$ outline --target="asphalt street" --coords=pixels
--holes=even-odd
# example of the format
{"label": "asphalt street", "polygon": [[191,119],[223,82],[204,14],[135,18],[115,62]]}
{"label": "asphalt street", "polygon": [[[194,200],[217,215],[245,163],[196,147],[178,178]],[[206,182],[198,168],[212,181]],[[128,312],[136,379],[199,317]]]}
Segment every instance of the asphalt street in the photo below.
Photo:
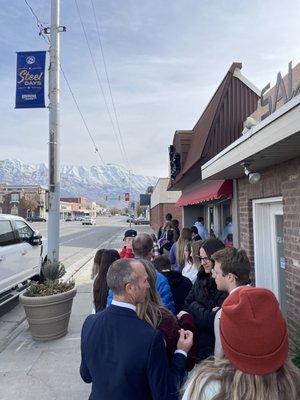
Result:
{"label": "asphalt street", "polygon": [[[66,222],[61,220],[60,227],[60,260],[65,266],[67,268],[76,262],[84,258],[103,244],[109,240],[121,230],[129,225],[126,221],[126,217],[98,217],[96,220],[96,225],[82,225],[81,221]],[[47,224],[42,222],[29,224],[35,229],[39,231],[44,237],[47,237]]]}

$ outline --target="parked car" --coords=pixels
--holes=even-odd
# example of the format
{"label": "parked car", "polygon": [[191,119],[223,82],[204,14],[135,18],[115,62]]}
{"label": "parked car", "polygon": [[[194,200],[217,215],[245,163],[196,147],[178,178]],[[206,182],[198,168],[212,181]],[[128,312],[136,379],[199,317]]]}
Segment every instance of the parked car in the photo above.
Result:
{"label": "parked car", "polygon": [[67,222],[71,222],[74,221],[74,218],[69,216],[65,218],[66,223]]}
{"label": "parked car", "polygon": [[44,218],[39,216],[30,216],[32,217],[28,217],[27,220],[27,221],[32,222],[44,222],[48,221]]}
{"label": "parked car", "polygon": [[150,221],[147,219],[141,216],[139,217],[134,220],[134,224],[137,225],[143,225],[141,224],[145,225],[150,224]]}
{"label": "parked car", "polygon": [[125,221],[129,223],[130,222],[134,222],[135,219],[133,213],[130,217],[129,215],[129,218]]}
{"label": "parked car", "polygon": [[95,225],[95,220],[90,217],[91,216],[87,216],[83,218],[82,221],[82,225]]}
{"label": "parked car", "polygon": [[33,278],[38,279],[42,263],[45,259],[47,250],[46,241],[42,239],[41,234],[33,229],[23,218],[17,216],[6,214],[0,214],[0,306],[18,296],[21,290],[26,287],[27,281]]}

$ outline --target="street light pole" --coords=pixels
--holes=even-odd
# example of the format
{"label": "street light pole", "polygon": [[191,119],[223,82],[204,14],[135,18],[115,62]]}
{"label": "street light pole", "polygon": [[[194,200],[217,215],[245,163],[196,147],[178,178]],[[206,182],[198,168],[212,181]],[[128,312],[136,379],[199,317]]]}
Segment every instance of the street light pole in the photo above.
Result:
{"label": "street light pole", "polygon": [[132,184],[131,186],[132,171],[131,170],[127,171],[129,172],[129,217],[130,227],[129,225],[130,229],[132,224],[131,215],[131,190],[132,192],[131,188]]}
{"label": "street light pole", "polygon": [[52,262],[59,261],[59,213],[60,199],[59,146],[60,131],[59,120],[60,85],[60,72],[59,68],[60,50],[59,20],[60,12],[60,0],[51,0],[51,16],[50,39],[50,56],[49,79],[49,97],[50,101],[49,108],[49,203],[48,226],[48,245],[47,258]]}

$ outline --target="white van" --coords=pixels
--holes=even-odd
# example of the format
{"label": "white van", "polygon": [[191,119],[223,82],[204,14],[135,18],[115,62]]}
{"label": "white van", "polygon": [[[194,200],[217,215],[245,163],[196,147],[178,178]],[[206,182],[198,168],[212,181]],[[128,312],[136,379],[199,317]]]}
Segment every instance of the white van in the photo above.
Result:
{"label": "white van", "polygon": [[25,285],[27,281],[34,277],[39,277],[41,265],[46,256],[46,247],[39,232],[33,230],[25,219],[17,216],[6,214],[0,214],[0,305],[2,305],[18,295]]}

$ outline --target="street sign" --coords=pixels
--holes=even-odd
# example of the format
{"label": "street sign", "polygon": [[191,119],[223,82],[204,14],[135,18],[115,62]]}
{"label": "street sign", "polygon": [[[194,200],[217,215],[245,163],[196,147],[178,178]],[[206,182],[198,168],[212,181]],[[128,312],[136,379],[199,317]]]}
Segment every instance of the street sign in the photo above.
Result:
{"label": "street sign", "polygon": [[109,200],[114,201],[118,200],[119,201],[121,200],[121,196],[105,196],[105,200],[107,201]]}

